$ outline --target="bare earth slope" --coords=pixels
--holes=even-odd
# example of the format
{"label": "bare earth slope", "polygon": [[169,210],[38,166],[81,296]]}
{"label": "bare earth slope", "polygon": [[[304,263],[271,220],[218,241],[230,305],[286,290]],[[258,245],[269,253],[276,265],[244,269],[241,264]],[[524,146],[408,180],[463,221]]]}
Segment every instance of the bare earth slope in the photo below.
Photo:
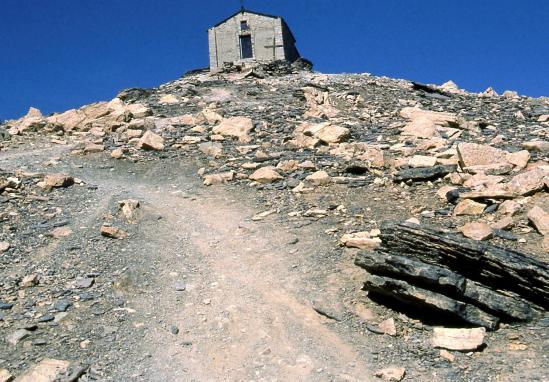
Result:
{"label": "bare earth slope", "polygon": [[[549,321],[543,308],[536,306],[531,322],[503,322],[487,335],[477,351],[463,352],[435,348],[431,341],[436,326],[468,328],[472,325],[370,298],[362,288],[367,273],[353,263],[357,252],[378,246],[377,231],[383,221],[416,218],[421,225],[439,227],[460,234],[468,222],[489,227],[488,243],[520,251],[546,264],[549,259],[543,212],[548,212],[548,100],[524,97],[469,94],[455,89],[422,88],[405,81],[362,75],[322,75],[293,69],[281,64],[246,70],[231,69],[217,74],[195,73],[155,89],[122,91],[114,100],[47,117],[34,110],[19,121],[8,121],[0,155],[0,372],[24,378],[25,372],[47,358],[70,362],[57,370],[61,381],[371,381],[396,373],[395,380],[426,381],[547,381]],[[52,177],[46,174],[67,174],[74,181]]]}

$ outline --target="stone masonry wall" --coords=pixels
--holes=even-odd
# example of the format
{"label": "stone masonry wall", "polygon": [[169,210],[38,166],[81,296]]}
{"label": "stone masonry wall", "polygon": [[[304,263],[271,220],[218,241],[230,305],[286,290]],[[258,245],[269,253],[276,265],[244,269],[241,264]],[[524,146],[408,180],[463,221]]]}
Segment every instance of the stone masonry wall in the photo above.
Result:
{"label": "stone masonry wall", "polygon": [[[241,61],[240,56],[240,42],[239,37],[247,32],[240,30],[241,21],[247,20],[252,38],[252,47],[255,61],[266,61],[286,59],[284,43],[285,41],[283,33],[283,22],[281,18],[274,18],[245,12],[239,14],[220,25],[209,30],[210,64],[210,68],[216,68],[223,65],[224,62],[234,62]],[[273,41],[277,47],[273,48]]]}

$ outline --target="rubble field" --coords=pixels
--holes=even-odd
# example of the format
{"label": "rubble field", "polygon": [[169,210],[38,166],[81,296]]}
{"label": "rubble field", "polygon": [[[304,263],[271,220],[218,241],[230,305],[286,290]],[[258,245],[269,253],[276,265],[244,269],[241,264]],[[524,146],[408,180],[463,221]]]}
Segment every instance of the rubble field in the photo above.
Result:
{"label": "rubble field", "polygon": [[512,91],[469,93],[450,81],[440,87],[364,74],[323,74],[313,72],[305,61],[291,65],[284,62],[247,66],[229,65],[215,72],[196,70],[154,89],[124,89],[114,99],[47,116],[32,107],[26,116],[0,125],[0,382],[13,381],[379,381],[549,381],[549,165],[549,99],[521,96]]}

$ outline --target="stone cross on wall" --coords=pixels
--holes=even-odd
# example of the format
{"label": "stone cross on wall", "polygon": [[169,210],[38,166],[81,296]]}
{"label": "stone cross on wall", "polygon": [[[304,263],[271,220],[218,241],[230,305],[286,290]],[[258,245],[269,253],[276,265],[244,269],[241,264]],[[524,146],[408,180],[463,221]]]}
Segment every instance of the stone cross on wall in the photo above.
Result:
{"label": "stone cross on wall", "polygon": [[279,47],[284,47],[284,45],[277,45],[276,42],[276,37],[273,37],[273,41],[272,45],[266,45],[265,48],[272,48],[273,50],[273,59],[277,58],[276,57],[276,48]]}

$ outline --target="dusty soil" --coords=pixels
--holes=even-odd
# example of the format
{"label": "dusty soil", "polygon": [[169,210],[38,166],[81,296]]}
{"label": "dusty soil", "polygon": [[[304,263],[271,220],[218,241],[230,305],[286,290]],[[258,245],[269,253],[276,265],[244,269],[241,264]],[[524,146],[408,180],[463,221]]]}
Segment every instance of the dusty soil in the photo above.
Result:
{"label": "dusty soil", "polygon": [[[363,274],[353,263],[354,252],[339,248],[326,231],[340,223],[332,218],[293,218],[277,212],[258,221],[252,217],[271,208],[268,204],[277,191],[258,191],[235,185],[205,188],[195,174],[201,163],[171,155],[151,154],[136,162],[113,160],[104,155],[81,157],[67,156],[63,148],[18,149],[0,156],[0,167],[9,171],[66,172],[82,180],[82,184],[52,191],[23,209],[13,229],[7,231],[14,247],[1,260],[3,295],[15,288],[15,280],[32,273],[40,274],[40,284],[19,294],[16,305],[4,315],[0,327],[2,338],[18,328],[32,328],[30,336],[15,347],[4,343],[0,348],[0,365],[16,374],[45,357],[65,359],[90,366],[81,380],[135,381],[370,381],[376,370],[392,365],[406,367],[406,380],[490,381],[547,380],[547,320],[523,326],[507,326],[489,335],[484,352],[456,354],[455,362],[447,362],[429,343],[431,326],[371,302],[361,290]],[[372,202],[383,195],[369,195],[370,200],[348,199],[376,220],[378,216],[400,215],[400,210]],[[141,201],[140,216],[135,224],[126,223],[118,214],[117,201],[130,198]],[[397,335],[393,337],[369,332],[366,325],[391,317],[396,321]],[[99,236],[99,226],[106,221],[129,232],[129,237],[120,241]],[[74,234],[59,240],[46,235],[55,226],[69,226]],[[60,319],[52,306],[61,299],[72,304]],[[90,288],[77,288],[72,285],[78,276],[95,280]],[[329,205],[330,193],[325,193],[318,199]],[[56,320],[41,322],[40,317],[54,314]]]}

